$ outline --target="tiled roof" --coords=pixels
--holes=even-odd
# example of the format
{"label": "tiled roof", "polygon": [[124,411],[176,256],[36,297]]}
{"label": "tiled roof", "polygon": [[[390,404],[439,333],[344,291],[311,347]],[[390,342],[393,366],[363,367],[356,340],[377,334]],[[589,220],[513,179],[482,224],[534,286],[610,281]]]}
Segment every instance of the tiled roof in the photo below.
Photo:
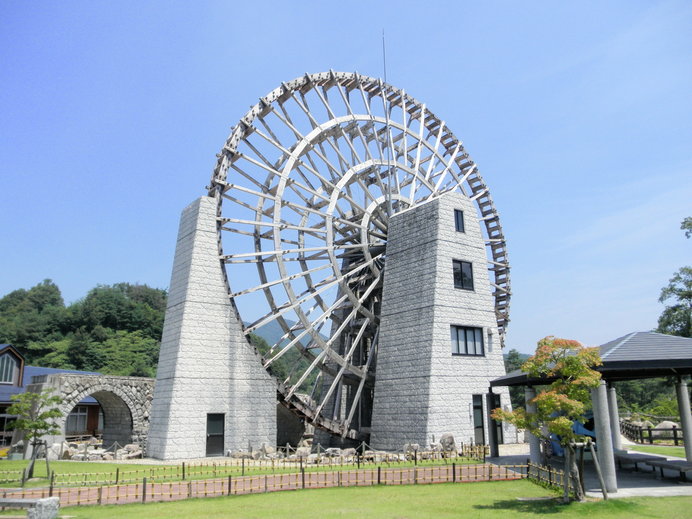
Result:
{"label": "tiled roof", "polygon": [[[692,375],[692,338],[688,338],[651,332],[634,332],[608,342],[599,347],[603,365],[595,368],[602,373],[604,379],[611,381],[656,377]],[[538,384],[546,379],[529,379],[528,375],[520,370],[516,370],[502,377],[493,380],[489,385],[494,386]]]}
{"label": "tiled roof", "polygon": [[604,362],[650,361],[677,360],[687,360],[692,359],[692,338],[688,338],[663,334],[654,332],[635,332],[604,344],[600,346],[600,354]]}

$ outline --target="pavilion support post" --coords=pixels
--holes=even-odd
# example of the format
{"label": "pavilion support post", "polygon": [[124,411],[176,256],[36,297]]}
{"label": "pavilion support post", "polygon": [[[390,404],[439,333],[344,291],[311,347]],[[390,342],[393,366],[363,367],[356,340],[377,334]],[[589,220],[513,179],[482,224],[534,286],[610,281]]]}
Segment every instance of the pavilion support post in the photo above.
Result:
{"label": "pavilion support post", "polygon": [[686,460],[692,463],[692,415],[690,407],[690,401],[688,389],[688,377],[678,378],[676,386],[677,394],[678,407],[681,419],[681,425],[683,432],[683,436]]}
{"label": "pavilion support post", "polygon": [[608,397],[605,381],[601,380],[598,387],[592,390],[591,394],[592,398],[594,416],[598,451],[597,453],[603,476],[607,492],[612,493],[617,492],[617,482],[610,419],[608,409]]}
{"label": "pavilion support post", "polygon": [[499,456],[499,440],[497,432],[497,422],[491,418],[491,414],[494,409],[493,403],[495,399],[495,395],[490,387],[486,397],[488,424],[488,441],[490,449],[490,456],[495,457]]}
{"label": "pavilion support post", "polygon": [[[540,443],[539,438],[527,431],[526,434],[530,450],[530,462],[536,464],[540,464],[541,462]],[[536,413],[536,406],[531,402],[536,396],[536,392],[534,388],[528,385],[525,390],[525,404],[527,413]]]}
{"label": "pavilion support post", "polygon": [[620,429],[620,421],[616,389],[612,384],[608,384],[608,407],[610,420],[611,434],[613,446],[614,450],[622,450],[622,445]]}

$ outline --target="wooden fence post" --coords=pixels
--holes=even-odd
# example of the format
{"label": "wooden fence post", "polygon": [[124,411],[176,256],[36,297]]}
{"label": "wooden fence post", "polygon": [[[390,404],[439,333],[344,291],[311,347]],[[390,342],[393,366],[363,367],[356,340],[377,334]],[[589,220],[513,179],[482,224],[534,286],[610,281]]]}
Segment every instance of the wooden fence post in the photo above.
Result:
{"label": "wooden fence post", "polygon": [[185,462],[182,462],[182,480],[184,481],[186,478],[186,467]]}
{"label": "wooden fence post", "polygon": [[379,465],[377,468],[377,484],[380,485],[381,483],[381,468]]}
{"label": "wooden fence post", "polygon": [[142,503],[145,504],[146,502],[146,496],[147,482],[147,478],[145,477],[143,477],[142,496]]}
{"label": "wooden fence post", "polygon": [[452,481],[453,483],[456,482],[456,465],[454,461],[452,464]]}
{"label": "wooden fence post", "polygon": [[102,504],[102,492],[103,488],[101,485],[98,489],[97,500],[97,504],[100,505]]}
{"label": "wooden fence post", "polygon": [[119,471],[120,471],[119,467],[117,468],[116,469],[116,475],[115,484],[118,485],[119,481]]}
{"label": "wooden fence post", "polygon": [[301,469],[300,467],[301,472],[302,484],[302,488],[305,489],[305,473],[304,469],[301,464]]}

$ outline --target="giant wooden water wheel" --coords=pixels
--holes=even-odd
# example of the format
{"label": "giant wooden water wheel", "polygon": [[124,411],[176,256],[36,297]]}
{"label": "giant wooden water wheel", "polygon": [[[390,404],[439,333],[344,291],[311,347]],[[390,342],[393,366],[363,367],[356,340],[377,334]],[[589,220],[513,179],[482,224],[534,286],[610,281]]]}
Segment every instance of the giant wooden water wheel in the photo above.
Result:
{"label": "giant wooden water wheel", "polygon": [[402,90],[367,76],[330,72],[308,75],[284,84],[260,99],[233,129],[218,158],[208,191],[218,200],[220,254],[226,270],[229,292],[242,320],[246,335],[260,333],[272,343],[261,347],[264,366],[278,378],[281,401],[319,427],[348,438],[362,438],[362,424],[366,422],[376,378],[377,347],[389,217],[454,190],[474,200],[484,231],[498,327],[501,338],[507,325],[510,294],[509,265],[501,225],[487,186],[462,144],[440,118]]}

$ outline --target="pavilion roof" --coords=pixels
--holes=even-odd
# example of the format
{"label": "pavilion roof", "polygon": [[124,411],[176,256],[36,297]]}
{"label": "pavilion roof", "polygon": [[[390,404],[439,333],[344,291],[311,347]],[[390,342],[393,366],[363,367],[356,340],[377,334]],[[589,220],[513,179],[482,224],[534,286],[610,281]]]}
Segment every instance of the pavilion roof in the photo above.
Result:
{"label": "pavilion roof", "polygon": [[[603,365],[596,368],[602,375],[603,379],[610,381],[670,376],[692,375],[692,338],[674,336],[652,332],[634,332],[608,342],[599,347]],[[520,370],[516,370],[502,377],[495,379],[490,383],[491,387],[523,385],[538,385],[551,382],[547,379],[533,379]]]}

